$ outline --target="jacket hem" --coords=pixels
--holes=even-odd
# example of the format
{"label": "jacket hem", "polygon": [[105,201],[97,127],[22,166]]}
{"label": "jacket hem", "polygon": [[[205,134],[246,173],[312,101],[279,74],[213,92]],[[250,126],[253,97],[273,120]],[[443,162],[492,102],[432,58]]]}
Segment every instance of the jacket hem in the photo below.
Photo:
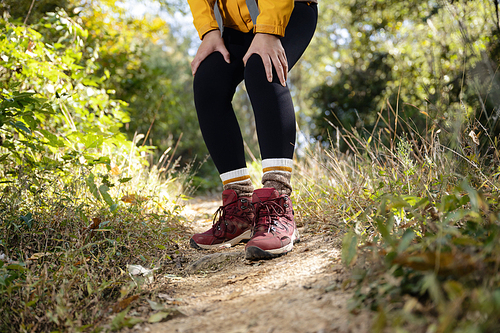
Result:
{"label": "jacket hem", "polygon": [[278,35],[283,38],[285,34],[285,28],[280,26],[267,25],[261,24],[257,24],[254,29],[255,34],[256,33],[264,33]]}
{"label": "jacket hem", "polygon": [[204,35],[209,32],[213,30],[219,29],[219,28],[216,21],[214,19],[214,21],[204,25],[198,31],[200,40],[202,40]]}

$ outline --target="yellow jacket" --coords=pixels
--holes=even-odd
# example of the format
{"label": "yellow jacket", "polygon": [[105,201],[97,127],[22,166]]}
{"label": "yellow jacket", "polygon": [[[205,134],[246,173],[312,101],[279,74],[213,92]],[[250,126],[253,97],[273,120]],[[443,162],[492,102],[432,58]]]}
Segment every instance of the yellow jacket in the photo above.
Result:
{"label": "yellow jacket", "polygon": [[[246,4],[246,0],[218,0],[222,18],[223,18],[224,27],[230,28],[244,32],[254,31],[254,33],[266,33],[278,35],[283,37],[291,14],[294,7],[294,0],[258,0],[259,14],[257,18],[256,26],[254,27],[249,11]],[[200,39],[208,32],[212,30],[218,29],[213,10],[216,0],[188,0],[189,5],[193,16],[194,25],[198,32]]]}

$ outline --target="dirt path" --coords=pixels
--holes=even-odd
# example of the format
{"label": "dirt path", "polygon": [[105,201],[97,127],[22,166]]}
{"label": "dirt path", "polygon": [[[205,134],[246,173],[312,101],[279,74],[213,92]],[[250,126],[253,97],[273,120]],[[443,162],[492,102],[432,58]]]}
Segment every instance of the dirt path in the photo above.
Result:
{"label": "dirt path", "polygon": [[[315,235],[301,229],[301,240],[290,254],[271,260],[251,262],[244,259],[244,244],[232,248],[213,251],[197,251],[186,247],[187,243],[182,245],[178,255],[174,260],[177,269],[176,276],[166,274],[163,278],[165,287],[158,295],[176,305],[185,316],[180,316],[161,323],[137,325],[132,331],[137,332],[260,332],[369,332],[369,321],[366,315],[353,315],[347,309],[347,303],[350,293],[342,290],[341,285],[345,275],[340,262],[340,240],[336,237],[321,235]],[[188,216],[193,223],[194,232],[204,231],[210,227],[212,214],[219,205],[219,201],[198,200],[188,205]]]}

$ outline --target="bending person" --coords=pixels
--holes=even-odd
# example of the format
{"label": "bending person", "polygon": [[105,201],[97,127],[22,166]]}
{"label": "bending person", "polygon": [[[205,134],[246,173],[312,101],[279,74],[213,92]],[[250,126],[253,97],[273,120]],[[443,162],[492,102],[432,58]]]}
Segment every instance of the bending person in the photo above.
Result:
{"label": "bending person", "polygon": [[[202,42],[191,65],[194,78],[194,100],[202,135],[211,156],[220,174],[224,190],[222,194],[223,205],[219,209],[220,216],[209,231],[191,236],[191,245],[198,249],[209,249],[248,240],[246,247],[246,258],[252,260],[272,258],[291,251],[294,243],[299,240],[290,197],[292,190],[290,183],[296,134],[295,114],[291,96],[286,83],[288,72],[299,59],[312,39],[317,23],[317,3],[288,0],[258,0],[258,12],[255,25],[245,0],[220,0],[217,4],[212,0],[188,0],[194,19],[194,23]],[[254,190],[246,165],[242,135],[232,105],[232,100],[238,84],[244,80],[254,113],[263,170],[262,182],[263,188]],[[222,22],[217,24],[215,5]]]}

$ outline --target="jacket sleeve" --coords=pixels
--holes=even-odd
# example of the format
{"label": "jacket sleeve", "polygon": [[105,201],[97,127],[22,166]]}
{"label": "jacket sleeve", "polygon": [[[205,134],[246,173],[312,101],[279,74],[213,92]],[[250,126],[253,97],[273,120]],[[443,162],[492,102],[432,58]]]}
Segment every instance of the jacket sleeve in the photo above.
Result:
{"label": "jacket sleeve", "polygon": [[257,22],[253,32],[258,33],[265,33],[278,35],[282,37],[284,36],[286,27],[289,21],[294,5],[294,0],[259,0],[258,3],[260,13],[257,18]]}
{"label": "jacket sleeve", "polygon": [[208,32],[212,30],[218,29],[217,21],[215,20],[214,11],[215,0],[188,0],[189,5],[192,13],[194,25],[199,35],[200,39]]}

